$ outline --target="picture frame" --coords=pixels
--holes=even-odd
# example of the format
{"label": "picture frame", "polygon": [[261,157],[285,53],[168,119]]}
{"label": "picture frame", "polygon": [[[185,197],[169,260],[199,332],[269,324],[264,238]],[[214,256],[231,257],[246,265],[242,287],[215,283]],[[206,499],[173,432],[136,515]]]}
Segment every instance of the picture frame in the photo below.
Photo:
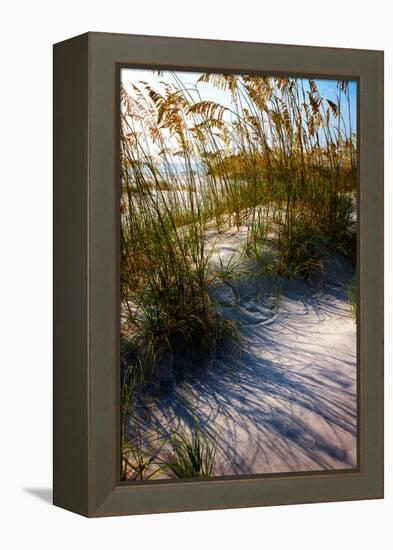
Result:
{"label": "picture frame", "polygon": [[[383,498],[383,52],[377,51],[131,35],[90,32],[54,45],[54,345],[53,418],[53,496],[55,505],[88,517],[200,510]],[[283,75],[354,79],[358,85],[358,289],[358,446],[358,465],[356,470],[258,475],[182,481],[121,482],[119,462],[120,429],[119,270],[119,161],[118,154],[120,69],[127,67]]]}

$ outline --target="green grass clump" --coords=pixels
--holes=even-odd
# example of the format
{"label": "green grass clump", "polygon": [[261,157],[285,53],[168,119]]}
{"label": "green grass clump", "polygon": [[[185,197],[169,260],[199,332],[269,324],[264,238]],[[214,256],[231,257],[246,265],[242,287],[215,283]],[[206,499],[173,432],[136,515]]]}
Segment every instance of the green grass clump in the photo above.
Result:
{"label": "green grass clump", "polygon": [[248,240],[245,251],[248,257],[253,257],[258,260],[261,260],[264,255],[267,238],[269,229],[269,225],[265,222],[264,215],[264,208],[257,208],[253,214],[248,234]]}
{"label": "green grass clump", "polygon": [[172,432],[170,438],[170,443],[172,450],[171,454],[167,461],[167,466],[174,476],[178,478],[206,478],[212,475],[216,450],[216,443],[208,438],[203,433],[198,427],[195,420],[192,428],[189,433],[185,429]]}
{"label": "green grass clump", "polygon": [[302,216],[297,216],[289,227],[284,225],[279,234],[278,243],[277,270],[279,275],[289,278],[302,277],[309,281],[313,275],[322,273],[324,268],[324,259],[326,254],[320,232]]}
{"label": "green grass clump", "polygon": [[145,356],[151,364],[158,368],[160,359],[168,352],[173,356],[186,354],[188,358],[198,359],[199,355],[214,348],[220,340],[231,334],[232,326],[214,308],[210,298],[207,294],[193,295],[177,296],[178,301],[174,302],[169,289],[166,294],[145,303],[140,307],[144,317],[140,322],[140,335],[139,348],[146,351]]}
{"label": "green grass clump", "polygon": [[352,196],[347,194],[339,194],[332,202],[331,207],[327,215],[322,216],[318,216],[318,223],[326,241],[326,245],[329,252],[338,252],[348,259],[353,269],[356,269],[356,250],[357,246],[356,223],[353,218],[354,205]]}
{"label": "green grass clump", "polygon": [[230,336],[233,327],[216,311],[208,291],[212,275],[209,263],[209,255],[205,249],[203,216],[198,210],[196,204],[192,223],[186,226],[177,227],[172,211],[164,200],[158,206],[146,197],[142,201],[139,194],[132,205],[136,210],[135,216],[126,218],[122,227],[122,294],[124,326],[124,337],[133,341],[137,356],[145,368],[152,370],[159,368],[160,361],[164,355],[186,352],[189,357],[197,356],[202,352],[212,350],[220,339]]}

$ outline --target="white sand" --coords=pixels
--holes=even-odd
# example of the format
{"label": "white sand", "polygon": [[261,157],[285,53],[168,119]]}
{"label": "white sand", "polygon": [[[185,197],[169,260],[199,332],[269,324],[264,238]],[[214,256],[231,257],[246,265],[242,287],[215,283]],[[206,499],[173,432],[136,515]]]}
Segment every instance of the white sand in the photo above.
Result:
{"label": "white sand", "polygon": [[[138,408],[144,435],[151,438],[176,426],[178,421],[191,427],[193,414],[201,428],[218,441],[214,475],[233,475],[352,468],[356,466],[356,325],[348,304],[347,293],[348,276],[343,262],[332,262],[328,265],[323,285],[312,289],[301,281],[274,280],[260,276],[261,268],[255,262],[252,267],[254,277],[218,286],[213,292],[223,315],[238,322],[242,337],[240,350],[228,349],[220,352],[214,359],[194,372],[189,380],[170,386],[154,397],[146,398]],[[245,229],[238,232],[234,229],[221,234],[208,234],[208,243],[214,244],[213,261],[226,263],[237,256],[246,236]]]}

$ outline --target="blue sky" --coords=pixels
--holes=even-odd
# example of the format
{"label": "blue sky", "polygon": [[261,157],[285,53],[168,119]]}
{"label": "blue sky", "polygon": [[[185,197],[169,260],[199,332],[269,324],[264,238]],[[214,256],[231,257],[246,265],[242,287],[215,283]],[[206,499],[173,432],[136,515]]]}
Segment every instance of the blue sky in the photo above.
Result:
{"label": "blue sky", "polygon": [[[336,103],[336,97],[338,93],[337,80],[319,79],[315,79],[315,81],[322,97],[332,100]],[[357,85],[356,81],[349,81],[348,90],[349,88],[349,94],[351,117],[351,123],[352,131],[356,133],[357,117]],[[341,108],[344,118],[348,119],[348,106],[346,97],[342,96]]]}

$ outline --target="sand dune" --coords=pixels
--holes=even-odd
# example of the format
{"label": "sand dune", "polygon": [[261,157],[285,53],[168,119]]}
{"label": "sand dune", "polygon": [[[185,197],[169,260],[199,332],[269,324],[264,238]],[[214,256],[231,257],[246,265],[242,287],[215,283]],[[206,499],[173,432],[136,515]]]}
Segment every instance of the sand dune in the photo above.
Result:
{"label": "sand dune", "polygon": [[[356,325],[348,303],[347,293],[349,271],[344,261],[337,258],[328,261],[324,279],[311,285],[301,280],[290,281],[263,275],[257,262],[247,261],[247,277],[217,285],[212,292],[221,312],[226,318],[235,320],[240,328],[241,342],[237,349],[232,346],[219,350],[183,380],[167,380],[157,394],[141,396],[136,408],[146,445],[152,446],[157,433],[163,434],[180,423],[190,427],[195,417],[200,427],[218,443],[213,476],[352,468],[356,466]],[[207,242],[212,251],[212,262],[225,264],[238,258],[246,237],[245,229],[238,231],[229,229],[222,234],[208,233]]]}

